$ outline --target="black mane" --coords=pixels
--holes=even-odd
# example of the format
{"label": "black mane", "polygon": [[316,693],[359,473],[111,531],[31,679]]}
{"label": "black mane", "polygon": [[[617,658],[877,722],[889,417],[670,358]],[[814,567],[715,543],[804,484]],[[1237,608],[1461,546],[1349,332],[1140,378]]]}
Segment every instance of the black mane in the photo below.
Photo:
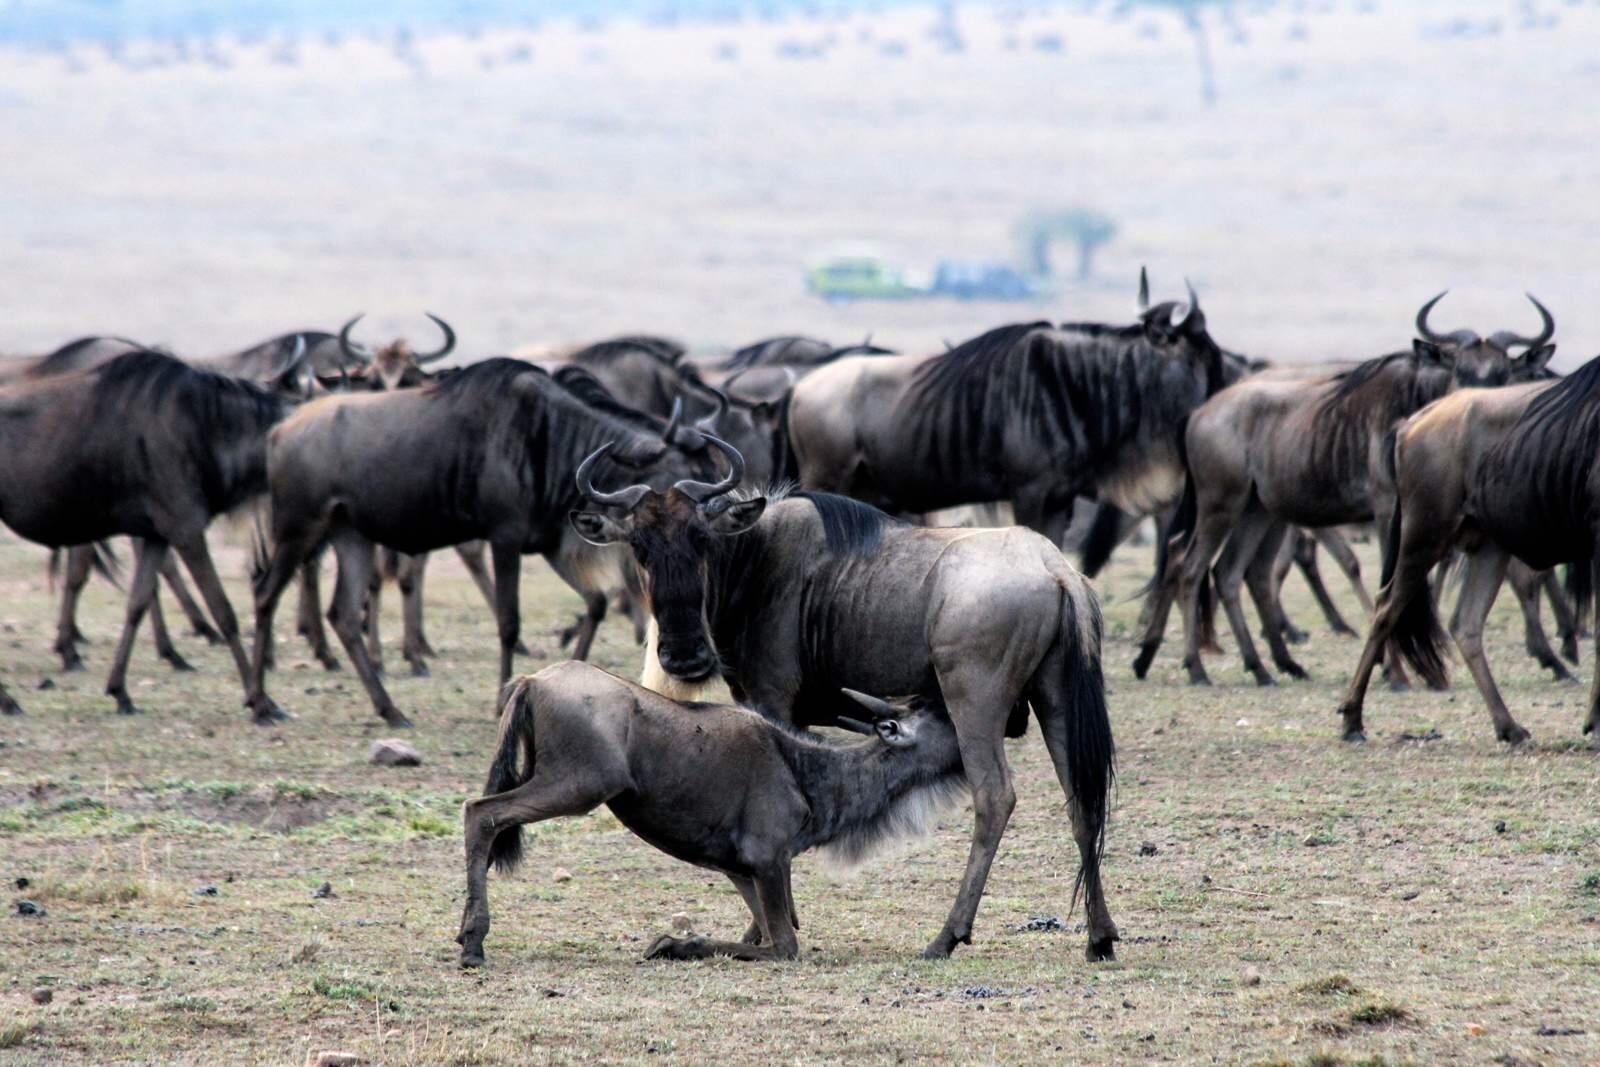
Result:
{"label": "black mane", "polygon": [[676,367],[684,351],[683,346],[660,338],[632,336],[610,339],[589,345],[572,354],[568,362],[579,364],[588,363],[609,363],[637,353],[648,356],[669,367]]}
{"label": "black mane", "polygon": [[867,503],[851,498],[823,492],[802,491],[788,494],[792,498],[808,500],[816,510],[822,522],[827,549],[833,554],[866,556],[874,553],[881,544],[884,529],[905,524]]}
{"label": "black mane", "polygon": [[1600,357],[1595,357],[1532,400],[1516,424],[1516,434],[1520,436],[1538,434],[1546,437],[1563,450],[1581,451],[1592,458],[1590,447],[1600,433]]}
{"label": "black mane", "polygon": [[1052,329],[1048,320],[1033,323],[1008,325],[992,329],[958,345],[922,366],[917,372],[916,387],[918,395],[926,399],[946,398],[970,385],[980,383],[989,378],[1018,350],[1021,342],[1035,331]]}
{"label": "black mane", "polygon": [[533,375],[547,380],[551,376],[542,368],[534,364],[510,357],[493,357],[456,369],[452,373],[439,375],[422,387],[423,392],[447,396],[461,396],[470,399],[488,400],[503,393],[513,380],[523,375]]}
{"label": "black mane", "polygon": [[1398,361],[1413,358],[1413,352],[1401,351],[1369,359],[1349,369],[1336,374],[1330,380],[1339,383],[1329,400],[1335,402],[1346,399],[1354,394],[1388,367]]}
{"label": "black mane", "polygon": [[552,376],[555,382],[588,407],[627,425],[639,433],[658,434],[664,429],[664,421],[621,403],[592,373],[581,367],[569,364],[556,369]]}

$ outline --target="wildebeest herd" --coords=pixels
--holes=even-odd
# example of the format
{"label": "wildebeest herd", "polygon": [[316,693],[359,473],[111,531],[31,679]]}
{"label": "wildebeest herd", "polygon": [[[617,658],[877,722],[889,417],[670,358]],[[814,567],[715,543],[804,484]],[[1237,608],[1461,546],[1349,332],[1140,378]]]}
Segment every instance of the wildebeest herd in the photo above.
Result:
{"label": "wildebeest herd", "polygon": [[[1091,960],[1111,958],[1118,937],[1099,874],[1115,763],[1097,594],[1061,550],[1078,542],[1089,575],[1147,518],[1159,528],[1134,674],[1146,676],[1177,604],[1188,679],[1205,684],[1219,606],[1253,680],[1270,685],[1239,594],[1249,591],[1274,666],[1302,678],[1289,646],[1306,635],[1285,615],[1279,589],[1298,564],[1335,629],[1345,629],[1315,567],[1319,548],[1336,558],[1373,616],[1341,713],[1344,739],[1363,739],[1363,694],[1380,664],[1391,686],[1446,684],[1437,606],[1461,578],[1450,630],[1504,742],[1528,738],[1500,696],[1482,649],[1484,619],[1508,576],[1523,612],[1529,653],[1563,680],[1591,614],[1600,526],[1600,359],[1564,377],[1549,369],[1556,323],[1536,298],[1537,333],[1434,328],[1441,293],[1421,306],[1409,348],[1333,364],[1276,366],[1222,348],[1192,287],[1182,301],[1152,303],[1142,276],[1134,322],[1008,324],[929,356],[777,336],[714,360],[661,337],[625,336],[531,360],[497,356],[441,369],[457,338],[444,319],[439,349],[357,345],[352,330],[294,332],[232,355],[195,360],[115,337],[83,338],[41,357],[0,364],[0,522],[46,548],[65,581],[54,647],[65,670],[81,669],[75,603],[94,571],[120,581],[115,536],[133,539],[126,616],[106,685],[119,713],[135,714],[126,679],[135,634],[148,613],[160,656],[187,671],[160,609],[163,579],[199,636],[229,645],[254,723],[288,719],[268,692],[275,607],[298,578],[298,629],[325,667],[339,667],[320,622],[319,561],[331,546],[337,572],[327,616],[379,717],[411,725],[385,688],[377,606],[384,581],[396,580],[404,601],[403,657],[416,674],[428,672],[422,594],[428,552],[454,547],[492,607],[499,639],[501,734],[484,796],[465,808],[467,896],[459,937],[463,965],[480,965],[489,924],[486,867],[517,862],[520,825],[609,805],[626,826],[668,853],[728,875],[753,913],[742,942],[660,938],[651,957],[784,959],[798,952],[789,860],[815,846],[853,857],[922,824],[941,799],[970,793],[975,829],[957,900],[924,955],[943,958],[969,939],[985,882],[1016,800],[1003,743],[1036,719],[1068,803]],[[513,682],[520,641],[519,572],[534,552],[582,598],[585,610],[561,637],[581,661],[613,605],[646,647],[642,686],[569,661]],[[207,546],[206,528],[228,513],[243,517],[253,539],[254,633],[248,652]],[[1383,553],[1380,590],[1369,600],[1345,535],[1370,523]],[[1008,505],[1017,526],[930,526],[930,512]],[[737,707],[697,701],[712,679],[725,680]],[[812,728],[843,725],[867,739],[840,745]],[[1582,731],[1600,728],[1600,672]],[[1548,599],[1559,629],[1559,654],[1540,623]],[[199,591],[202,613],[170,557],[174,550]],[[22,713],[0,687],[0,711]]]}

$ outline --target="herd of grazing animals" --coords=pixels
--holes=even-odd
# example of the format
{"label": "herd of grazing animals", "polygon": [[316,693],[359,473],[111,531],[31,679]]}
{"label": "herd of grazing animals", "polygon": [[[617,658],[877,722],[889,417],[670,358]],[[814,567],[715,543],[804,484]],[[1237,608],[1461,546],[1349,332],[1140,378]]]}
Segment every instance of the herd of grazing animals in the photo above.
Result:
{"label": "herd of grazing animals", "polygon": [[[1068,803],[1091,960],[1112,958],[1117,937],[1100,876],[1115,758],[1103,673],[1100,601],[1060,551],[1079,501],[1092,502],[1083,569],[1092,574],[1143,519],[1161,525],[1134,674],[1146,676],[1177,603],[1190,682],[1206,683],[1215,607],[1223,608],[1248,673],[1270,685],[1238,594],[1248,589],[1275,666],[1303,678],[1288,645],[1306,637],[1282,611],[1281,584],[1298,563],[1334,629],[1346,629],[1315,568],[1321,544],[1370,606],[1342,528],[1373,524],[1384,568],[1361,659],[1340,709],[1345,740],[1363,738],[1362,700],[1375,667],[1403,688],[1406,662],[1432,687],[1446,684],[1436,606],[1448,571],[1459,564],[1462,588],[1450,628],[1504,742],[1528,738],[1501,698],[1482,650],[1483,623],[1503,578],[1517,591],[1530,653],[1562,678],[1600,580],[1600,358],[1565,378],[1549,370],[1555,319],[1536,299],[1538,333],[1434,331],[1426,302],[1410,349],[1357,362],[1275,368],[1219,346],[1196,296],[1153,305],[1141,275],[1138,319],[1127,325],[1041,322],[1004,326],[925,357],[791,336],[758,341],[716,365],[661,337],[629,335],[527,361],[502,356],[440,370],[457,337],[442,318],[443,346],[418,354],[403,339],[374,350],[351,341],[358,315],[336,333],[298,331],[229,356],[191,361],[118,337],[85,337],[42,357],[0,362],[0,523],[49,549],[65,579],[55,647],[65,669],[81,669],[76,599],[93,571],[118,578],[111,537],[132,539],[127,609],[106,685],[119,713],[137,713],[125,681],[136,630],[149,613],[161,657],[186,670],[159,609],[163,577],[199,635],[229,645],[253,722],[288,718],[266,691],[278,599],[299,578],[298,628],[325,667],[339,667],[322,627],[318,570],[330,546],[337,565],[328,618],[379,717],[411,725],[384,687],[376,608],[385,577],[401,586],[407,663],[426,674],[421,587],[428,552],[455,547],[492,608],[499,638],[501,736],[484,795],[465,808],[467,895],[459,937],[463,965],[481,965],[489,920],[486,868],[516,864],[520,824],[610,806],[624,824],[676,857],[726,873],[753,914],[741,942],[661,938],[651,957],[790,959],[798,950],[789,861],[814,846],[854,856],[922,824],[943,799],[970,794],[975,828],[958,896],[924,955],[941,959],[969,940],[986,880],[1016,799],[1004,745],[1036,719]],[[642,687],[572,661],[511,683],[520,641],[519,574],[524,554],[540,554],[585,603],[563,638],[582,661],[613,601],[646,648]],[[254,634],[248,653],[204,536],[215,517],[243,510],[254,516]],[[1017,527],[929,527],[931,511],[1008,504]],[[1552,650],[1539,619],[1543,599],[1555,609],[1563,653]],[[738,707],[697,701],[712,679],[725,681]],[[868,736],[843,746],[811,731],[836,724]],[[1600,729],[1600,671],[1583,731]],[[174,551],[200,592],[202,615],[170,558]],[[23,711],[0,687],[0,713]],[[696,782],[743,782],[708,794]]]}

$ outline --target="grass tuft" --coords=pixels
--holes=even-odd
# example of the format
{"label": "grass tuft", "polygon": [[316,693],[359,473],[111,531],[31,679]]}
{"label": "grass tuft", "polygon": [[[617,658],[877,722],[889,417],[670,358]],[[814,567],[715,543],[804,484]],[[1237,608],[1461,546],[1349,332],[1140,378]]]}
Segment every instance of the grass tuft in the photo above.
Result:
{"label": "grass tuft", "polygon": [[36,1020],[20,1020],[0,1025],[0,1049],[7,1049],[19,1047],[37,1030],[39,1025]]}
{"label": "grass tuft", "polygon": [[1353,996],[1361,992],[1352,980],[1343,974],[1336,974],[1306,982],[1296,988],[1296,992],[1306,995],[1325,996]]}
{"label": "grass tuft", "polygon": [[1386,1001],[1375,1001],[1353,1008],[1348,1014],[1349,1021],[1357,1025],[1368,1026],[1378,1026],[1389,1025],[1407,1021],[1410,1017],[1410,1012],[1400,1005]]}

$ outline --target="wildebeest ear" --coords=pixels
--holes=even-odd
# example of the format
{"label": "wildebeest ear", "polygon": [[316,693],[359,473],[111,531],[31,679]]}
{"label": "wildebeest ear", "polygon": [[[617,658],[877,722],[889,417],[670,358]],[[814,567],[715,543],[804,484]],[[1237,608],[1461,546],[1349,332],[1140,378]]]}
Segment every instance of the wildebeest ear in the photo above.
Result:
{"label": "wildebeest ear", "polygon": [[1415,358],[1424,363],[1433,363],[1443,365],[1447,362],[1444,352],[1439,346],[1428,341],[1420,339],[1413,339],[1413,351]]}
{"label": "wildebeest ear", "polygon": [[1539,371],[1544,370],[1555,353],[1556,344],[1547,344],[1535,349],[1529,350],[1520,360],[1521,364],[1527,368]]}
{"label": "wildebeest ear", "polygon": [[909,743],[909,738],[902,730],[897,720],[891,719],[877,721],[875,727],[878,735],[885,743],[896,746],[903,746]]}
{"label": "wildebeest ear", "polygon": [[754,526],[764,512],[768,502],[763,496],[747,500],[734,501],[716,513],[708,515],[708,525],[712,532],[722,535],[735,535],[745,532]]}
{"label": "wildebeest ear", "polygon": [[600,512],[574,510],[569,513],[569,522],[581,538],[592,545],[605,546],[624,540],[626,533],[622,525],[612,518]]}

